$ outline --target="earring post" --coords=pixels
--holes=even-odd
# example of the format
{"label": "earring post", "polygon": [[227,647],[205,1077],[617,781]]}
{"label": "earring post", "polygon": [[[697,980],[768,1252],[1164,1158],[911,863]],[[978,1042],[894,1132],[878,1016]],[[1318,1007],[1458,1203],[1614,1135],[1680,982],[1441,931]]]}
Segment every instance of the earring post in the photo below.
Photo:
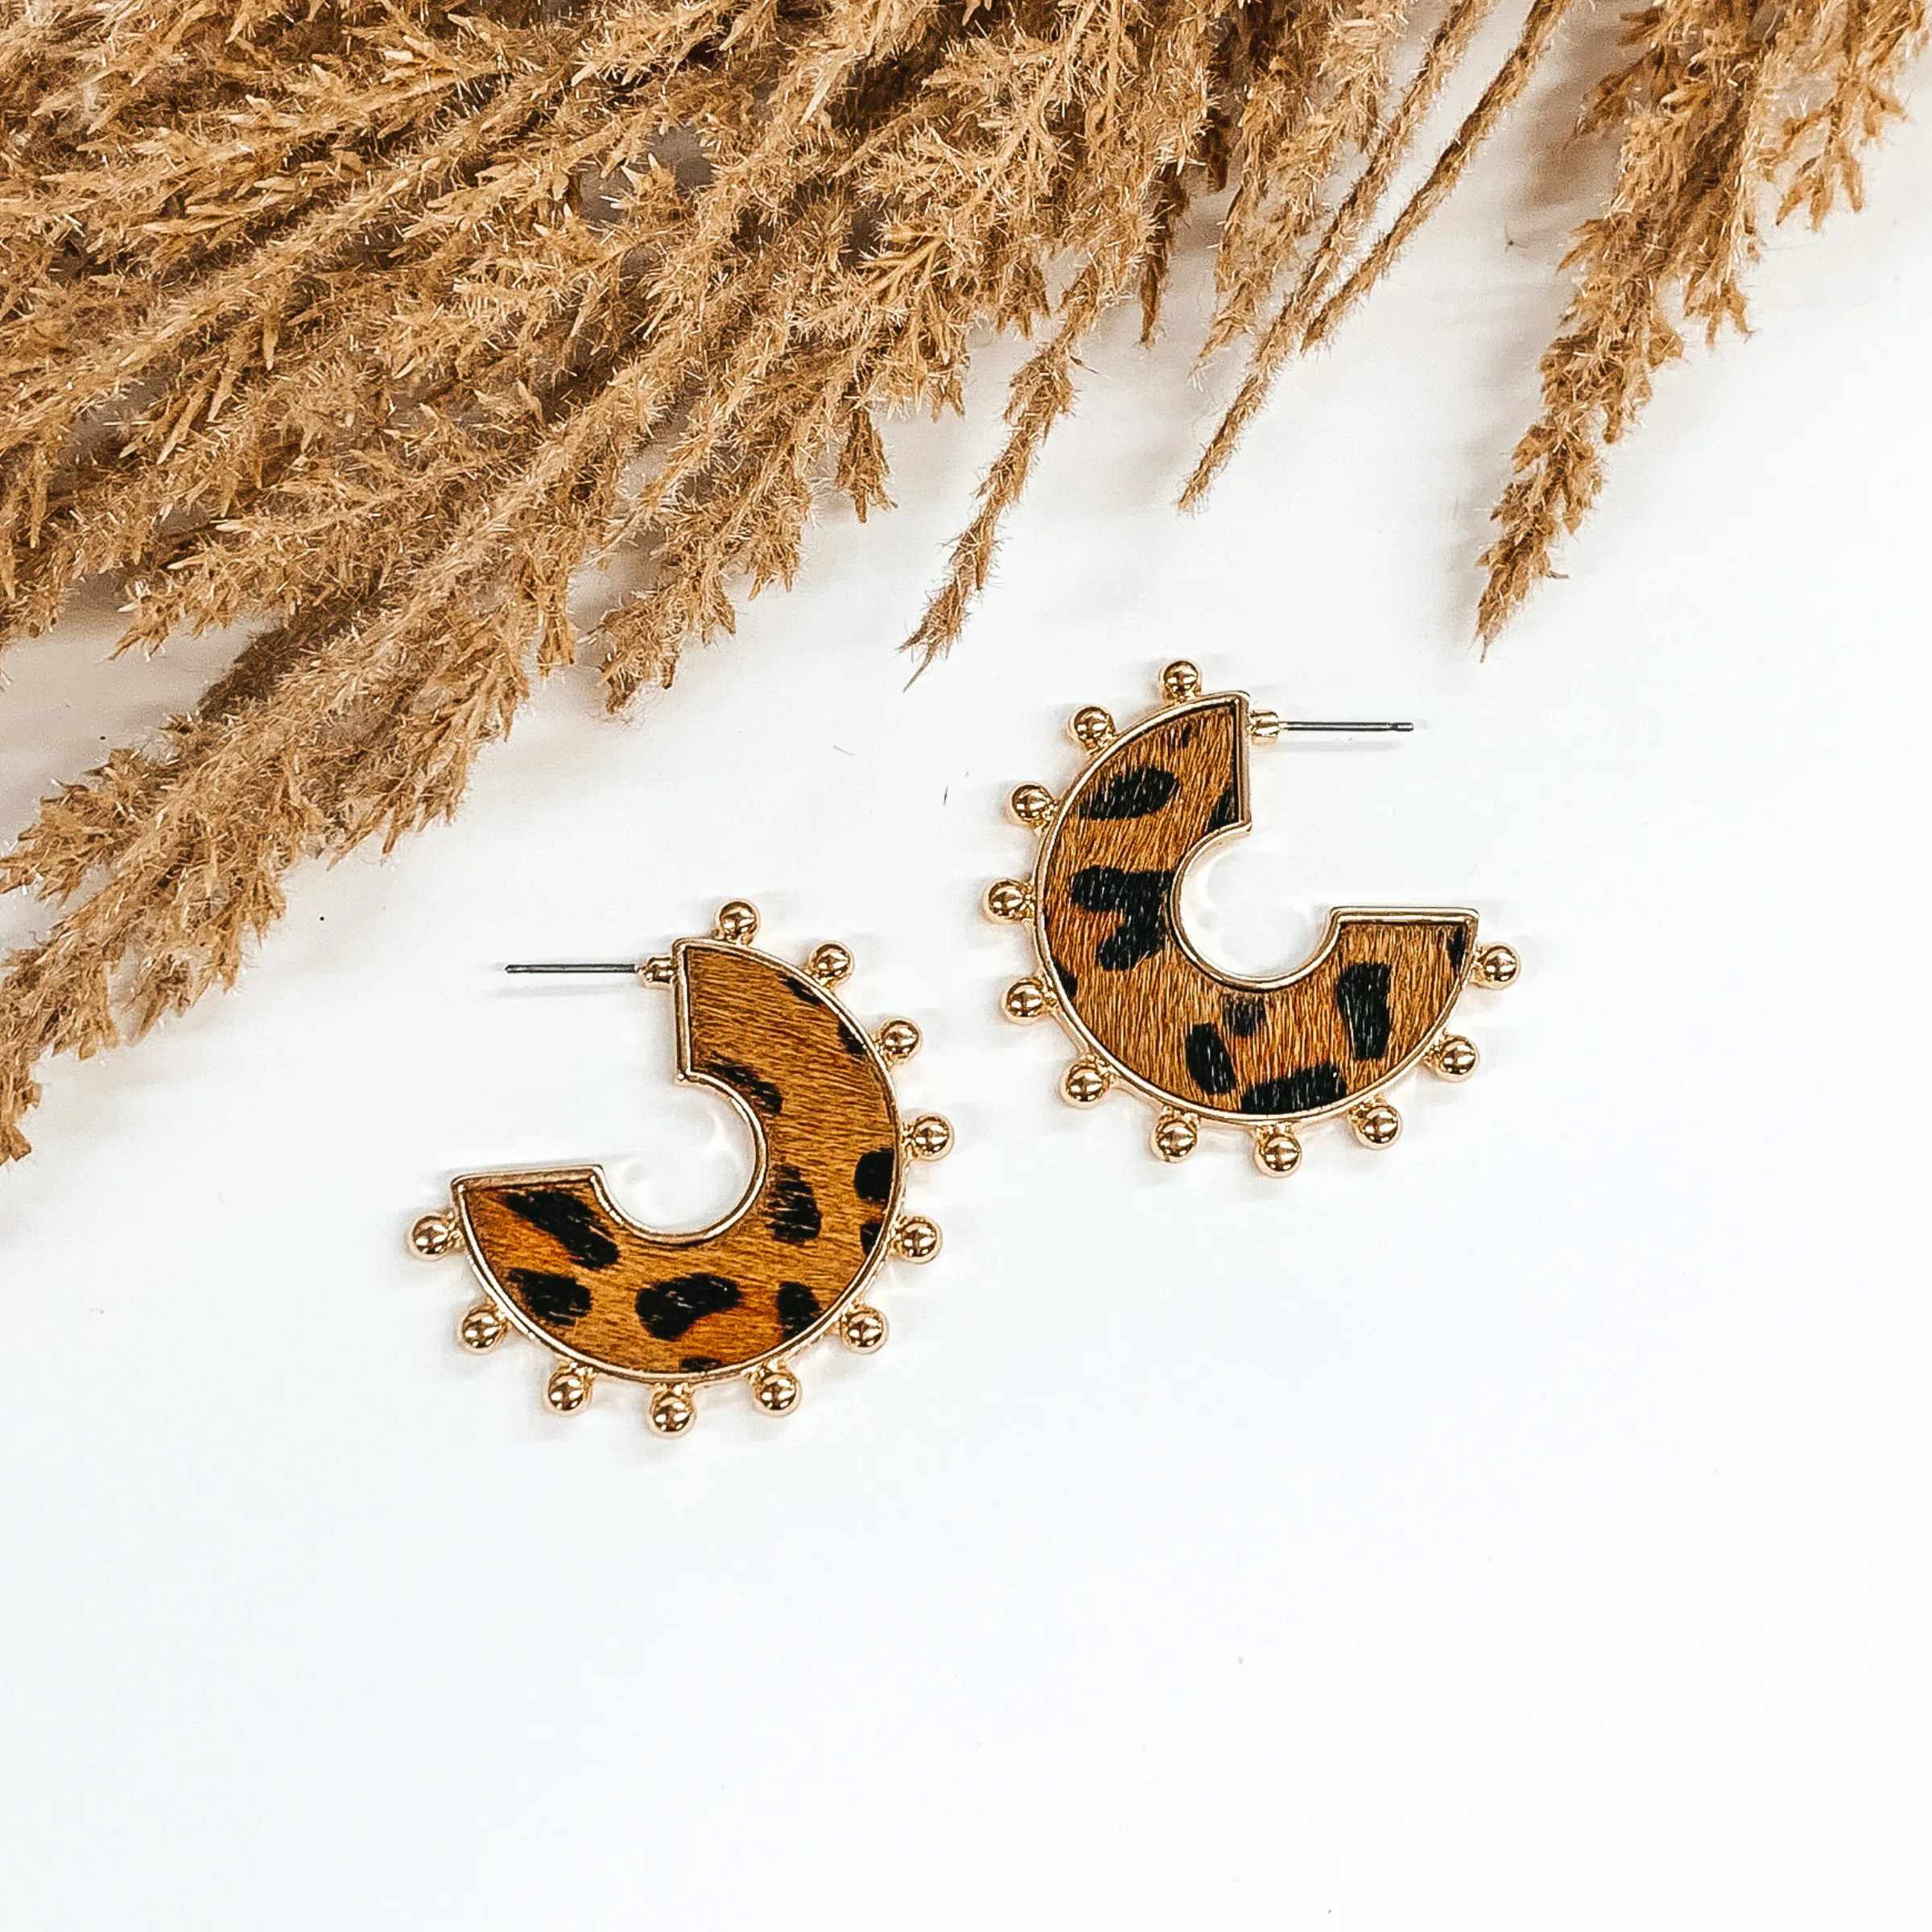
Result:
{"label": "earring post", "polygon": [[1250,725],[1254,737],[1267,741],[1290,733],[1408,733],[1416,729],[1412,720],[1306,720],[1286,719],[1271,711],[1257,710],[1251,713]]}
{"label": "earring post", "polygon": [[506,964],[503,970],[510,974],[580,974],[615,973],[635,974],[641,969],[638,963],[517,963]]}

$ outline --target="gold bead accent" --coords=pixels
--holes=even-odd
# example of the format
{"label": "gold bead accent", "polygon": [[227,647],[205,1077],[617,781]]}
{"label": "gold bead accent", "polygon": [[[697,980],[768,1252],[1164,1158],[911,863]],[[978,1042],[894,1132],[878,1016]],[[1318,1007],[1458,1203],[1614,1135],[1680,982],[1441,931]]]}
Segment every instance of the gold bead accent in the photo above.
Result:
{"label": "gold bead accent", "polygon": [[1485,988],[1501,989],[1512,985],[1520,975],[1521,964],[1517,953],[1506,944],[1496,943],[1480,948],[1476,960],[1476,978]]}
{"label": "gold bead accent", "polygon": [[871,1353],[884,1345],[890,1331],[886,1318],[880,1311],[866,1304],[855,1304],[845,1311],[840,1322],[840,1337],[848,1348],[859,1353]]}
{"label": "gold bead accent", "polygon": [[920,1264],[931,1259],[938,1251],[942,1241],[939,1230],[931,1220],[922,1216],[907,1216],[895,1225],[891,1241],[891,1252],[903,1260]]}
{"label": "gold bead accent", "polygon": [[1167,664],[1161,674],[1161,688],[1164,697],[1170,702],[1180,702],[1198,696],[1201,688],[1201,677],[1197,667],[1191,661],[1178,660]]}
{"label": "gold bead accent", "polygon": [[1397,1111],[1386,1101],[1378,1100],[1352,1109],[1348,1117],[1355,1137],[1365,1147],[1381,1149],[1392,1146],[1402,1133],[1402,1121]]}
{"label": "gold bead accent", "polygon": [[989,918],[1001,923],[1018,923],[1029,918],[1034,908],[1033,895],[1028,886],[1019,880],[1001,879],[989,885],[983,896],[982,906]]}
{"label": "gold bead accent", "polygon": [[665,985],[672,984],[675,968],[671,955],[651,956],[642,963],[638,968],[640,977],[647,984]]}
{"label": "gold bead accent", "polygon": [[1439,1076],[1451,1081],[1461,1081],[1469,1077],[1476,1070],[1480,1059],[1476,1046],[1465,1037],[1453,1034],[1444,1035],[1430,1048],[1425,1056],[1425,1063]]}
{"label": "gold bead accent", "polygon": [[1098,706],[1085,706],[1075,712],[1069,723],[1069,731],[1076,743],[1090,753],[1098,751],[1108,744],[1117,733],[1113,719],[1104,708]]}
{"label": "gold bead accent", "polygon": [[851,952],[842,944],[829,941],[814,949],[807,963],[807,969],[811,976],[827,986],[839,985],[851,975],[854,963]]}
{"label": "gold bead accent", "polygon": [[1111,1086],[1110,1076],[1097,1062],[1086,1058],[1071,1063],[1061,1080],[1062,1096],[1071,1104],[1083,1107],[1093,1105],[1104,1097]]}
{"label": "gold bead accent", "polygon": [[890,1063],[897,1063],[909,1059],[919,1049],[923,1036],[917,1025],[908,1019],[899,1018],[886,1022],[879,1028],[875,1036],[876,1042],[883,1056]]}
{"label": "gold bead accent", "polygon": [[587,1367],[572,1361],[561,1364],[551,1374],[545,1389],[545,1398],[551,1410],[560,1414],[572,1414],[584,1406],[590,1398],[593,1379],[592,1372]]}
{"label": "gold bead accent", "polygon": [[1037,977],[1030,976],[1009,985],[1001,995],[1001,1009],[1008,1018],[1019,1023],[1029,1023],[1046,1014],[1052,1001],[1043,982]]}
{"label": "gold bead accent", "polygon": [[1174,1162],[1185,1159],[1195,1150],[1199,1141],[1199,1127],[1195,1117],[1187,1113],[1171,1110],[1162,1113],[1157,1120],[1150,1136],[1153,1150],[1163,1162]]}
{"label": "gold bead accent", "polygon": [[647,1411],[650,1426],[657,1433],[667,1438],[680,1435],[689,1429],[696,1418],[696,1406],[689,1389],[683,1385],[672,1385],[655,1389],[650,1399]]}
{"label": "gold bead accent", "polygon": [[906,1147],[914,1158],[923,1160],[935,1160],[945,1157],[954,1144],[954,1131],[948,1120],[936,1114],[927,1114],[917,1117],[906,1130]]}
{"label": "gold bead accent", "polygon": [[480,1352],[494,1347],[509,1331],[508,1320],[494,1304],[485,1300],[467,1310],[458,1324],[457,1336],[463,1347]]}
{"label": "gold bead accent", "polygon": [[1023,783],[1014,789],[1007,800],[1007,810],[1016,822],[1030,829],[1038,829],[1052,815],[1056,803],[1047,788],[1037,783]]}
{"label": "gold bead accent", "polygon": [[759,1368],[751,1377],[752,1393],[756,1403],[768,1414],[779,1415],[788,1414],[798,1406],[802,1389],[797,1377],[788,1368],[774,1362]]}
{"label": "gold bead accent", "polygon": [[1257,1129],[1253,1137],[1253,1153],[1257,1165],[1263,1172],[1274,1176],[1285,1176],[1293,1173],[1301,1162],[1302,1150],[1298,1139],[1290,1129],[1279,1125]]}
{"label": "gold bead accent", "polygon": [[749,944],[755,936],[758,928],[759,915],[756,908],[744,900],[732,900],[720,907],[714,927],[714,935],[718,939],[737,944]]}
{"label": "gold bead accent", "polygon": [[418,1256],[429,1260],[449,1253],[460,1245],[460,1233],[452,1215],[439,1212],[424,1214],[412,1223],[408,1237],[411,1248]]}

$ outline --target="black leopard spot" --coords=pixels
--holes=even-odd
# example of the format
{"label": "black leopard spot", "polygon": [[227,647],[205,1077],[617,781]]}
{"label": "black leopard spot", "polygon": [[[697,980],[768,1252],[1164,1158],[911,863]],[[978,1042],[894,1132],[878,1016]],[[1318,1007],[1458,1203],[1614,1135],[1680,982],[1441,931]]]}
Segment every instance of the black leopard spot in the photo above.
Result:
{"label": "black leopard spot", "polygon": [[1265,1020],[1266,1010],[1264,1002],[1259,999],[1229,997],[1224,1002],[1224,1021],[1228,1030],[1236,1037],[1245,1038],[1251,1036],[1260,1029]]}
{"label": "black leopard spot", "polygon": [[1334,1063],[1323,1063],[1249,1087],[1242,1097],[1241,1111],[1255,1114],[1296,1114],[1334,1104],[1346,1096],[1348,1086]]}
{"label": "black leopard spot", "polygon": [[1156,813],[1166,805],[1179,786],[1176,774],[1157,765],[1129,767],[1112,774],[1079,806],[1079,816],[1088,820],[1117,820],[1141,818]]}
{"label": "black leopard spot", "polygon": [[619,1247],[606,1232],[597,1206],[560,1189],[508,1191],[501,1197],[504,1205],[525,1222],[551,1236],[579,1265],[595,1270],[609,1266],[620,1258]]}
{"label": "black leopard spot", "polygon": [[737,1307],[742,1297],[737,1286],[728,1279],[709,1273],[696,1273],[644,1286],[637,1292],[637,1315],[647,1332],[657,1340],[677,1340],[702,1318]]}
{"label": "black leopard spot", "polygon": [[720,1358],[705,1355],[688,1355],[680,1358],[679,1368],[690,1373],[704,1373],[716,1369],[720,1366]]}
{"label": "black leopard spot", "polygon": [[890,1198],[895,1165],[894,1150],[889,1146],[874,1150],[860,1157],[854,1170],[854,1190],[859,1199],[881,1205]]}
{"label": "black leopard spot", "polygon": [[866,1059],[869,1052],[868,1043],[863,1036],[845,1020],[838,1021],[838,1035],[840,1045],[848,1054],[856,1059]]}
{"label": "black leopard spot", "polygon": [[1231,1092],[1236,1084],[1236,1075],[1225,1042],[1216,1026],[1202,1023],[1191,1029],[1185,1043],[1186,1060],[1190,1075],[1201,1092],[1216,1096]]}
{"label": "black leopard spot", "polygon": [[820,1312],[817,1298],[810,1286],[795,1282],[781,1282],[776,1297],[776,1311],[785,1337],[791,1338],[810,1326]]}
{"label": "black leopard spot", "polygon": [[1352,1055],[1359,1059],[1378,1059],[1388,1051],[1392,1027],[1388,998],[1391,975],[1389,965],[1382,962],[1358,962],[1344,968],[1336,978],[1334,1000],[1348,1029]]}
{"label": "black leopard spot", "polygon": [[567,1327],[588,1311],[592,1297],[588,1288],[570,1275],[518,1268],[508,1270],[505,1279],[534,1319],[548,1327]]}
{"label": "black leopard spot", "polygon": [[795,1167],[780,1163],[775,1170],[767,1218],[774,1238],[788,1245],[803,1245],[817,1239],[821,1230],[822,1219],[813,1188]]}
{"label": "black leopard spot", "polygon": [[815,1009],[823,1007],[824,1001],[815,985],[793,974],[788,972],[780,976],[786,989],[802,1004]]}
{"label": "black leopard spot", "polygon": [[862,1252],[869,1256],[876,1244],[882,1228],[882,1220],[874,1217],[861,1223],[858,1232]]}
{"label": "black leopard spot", "polygon": [[1167,939],[1166,901],[1173,878],[1172,869],[1131,871],[1110,867],[1088,867],[1074,873],[1068,890],[1073,905],[1084,911],[1119,914],[1120,923],[1096,948],[1095,960],[1104,971],[1122,971],[1133,967],[1161,951]]}
{"label": "black leopard spot", "polygon": [[1239,823],[1239,808],[1236,783],[1231,781],[1218,799],[1209,815],[1207,829],[1210,834]]}
{"label": "black leopard spot", "polygon": [[759,1111],[769,1117],[776,1117],[782,1112],[783,1097],[780,1089],[742,1063],[716,1058],[706,1063],[702,1070],[738,1092]]}
{"label": "black leopard spot", "polygon": [[1447,942],[1447,957],[1453,973],[1460,976],[1468,950],[1468,934],[1467,928],[1459,925],[1450,929]]}
{"label": "black leopard spot", "polygon": [[1056,958],[1053,960],[1054,969],[1064,989],[1067,997],[1071,1001],[1077,997],[1079,985],[1079,976]]}

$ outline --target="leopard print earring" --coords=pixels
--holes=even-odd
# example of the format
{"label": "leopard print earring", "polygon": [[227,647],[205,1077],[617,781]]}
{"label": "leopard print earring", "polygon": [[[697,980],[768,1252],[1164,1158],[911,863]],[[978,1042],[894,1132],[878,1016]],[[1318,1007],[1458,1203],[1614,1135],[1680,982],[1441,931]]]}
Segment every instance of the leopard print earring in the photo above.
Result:
{"label": "leopard print earring", "polygon": [[1078,1054],[1060,1084],[1069,1103],[1090,1107],[1120,1084],[1154,1102],[1153,1151],[1170,1162],[1191,1154],[1204,1123],[1245,1130],[1263,1171],[1284,1176],[1300,1165],[1303,1124],[1341,1114],[1364,1146],[1386,1148],[1400,1135],[1402,1118],[1381,1090],[1419,1062],[1449,1080],[1466,1079],[1478,1063],[1476,1046],[1444,1026],[1464,986],[1507,987],[1519,976],[1518,956],[1507,945],[1477,945],[1477,914],[1461,909],[1334,910],[1316,954],[1293,973],[1267,981],[1237,978],[1208,964],[1190,942],[1179,917],[1179,887],[1187,866],[1216,840],[1249,827],[1249,745],[1303,731],[1406,731],[1406,723],[1314,724],[1252,709],[1246,692],[1203,693],[1195,666],[1177,661],[1162,673],[1162,706],[1125,732],[1097,705],[1077,711],[1069,729],[1089,762],[1061,799],[1036,783],[1019,786],[1008,802],[1013,817],[1041,836],[1030,879],[1001,879],[984,895],[989,916],[1028,927],[1038,968],[1005,989],[1003,1010],[1020,1022],[1051,1014],[1070,1034]]}
{"label": "leopard print earring", "polygon": [[758,914],[738,900],[723,906],[711,937],[679,939],[670,953],[634,965],[513,965],[511,972],[624,972],[675,998],[677,1077],[724,1092],[751,1127],[757,1148],[754,1180],[742,1202],[709,1229],[671,1236],[643,1228],[618,1210],[597,1166],[465,1175],[452,1181],[451,1205],[415,1220],[410,1243],[425,1258],[464,1252],[484,1292],[458,1323],[463,1345],[481,1352],[517,1329],[556,1357],[545,1397],[560,1414],[581,1410],[602,1376],[644,1385],[651,1428],[670,1437],[690,1428],[701,1386],[743,1378],[762,1410],[787,1414],[801,1395],[791,1359],[835,1329],[850,1348],[869,1354],[886,1340],[886,1318],[861,1296],[886,1258],[926,1261],[941,1239],[931,1220],[902,1212],[909,1161],[943,1157],[953,1142],[952,1126],[936,1113],[902,1121],[890,1069],[918,1050],[919,1029],[899,1018],[866,1035],[832,990],[852,972],[852,955],[836,943],[819,946],[801,970],[753,947]]}

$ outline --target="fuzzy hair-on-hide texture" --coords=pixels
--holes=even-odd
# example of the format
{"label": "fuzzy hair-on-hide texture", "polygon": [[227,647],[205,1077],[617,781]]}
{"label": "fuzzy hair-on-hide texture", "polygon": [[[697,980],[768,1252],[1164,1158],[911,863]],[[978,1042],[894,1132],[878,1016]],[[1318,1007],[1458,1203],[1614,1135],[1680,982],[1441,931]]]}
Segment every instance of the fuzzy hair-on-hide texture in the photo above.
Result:
{"label": "fuzzy hair-on-hide texture", "polygon": [[[80,579],[110,572],[126,587],[129,646],[250,617],[262,628],[193,711],[51,798],[0,867],[0,884],[63,904],[45,939],[14,955],[0,996],[0,1158],[18,1158],[43,1055],[99,1051],[233,978],[297,858],[398,836],[456,806],[478,748],[505,732],[535,675],[579,651],[564,607],[573,572],[621,544],[650,551],[649,589],[607,614],[590,639],[613,706],[671,675],[682,646],[732,629],[735,597],[791,577],[815,492],[844,491],[861,515],[888,502],[880,414],[956,408],[973,331],[1022,331],[1037,344],[1012,383],[1008,436],[910,646],[929,657],[956,637],[1044,438],[1069,405],[1082,342],[1112,305],[1136,300],[1154,328],[1177,225],[1195,196],[1232,188],[1217,239],[1218,301],[1203,352],[1246,347],[1248,374],[1183,494],[1198,498],[1289,358],[1326,336],[1381,276],[1524,88],[1576,0],[1529,0],[1515,44],[1404,206],[1389,189],[1497,0],[0,0],[0,601],[6,635],[43,630]],[[1479,619],[1493,634],[1599,492],[1602,447],[1631,423],[1684,330],[1741,322],[1740,280],[1766,221],[1858,199],[1859,152],[1900,109],[1894,87],[1926,35],[1924,0],[1666,0],[1628,19],[1624,50],[1580,105],[1584,124],[1618,144],[1609,204],[1575,237],[1574,298],[1542,366],[1544,411],[1517,447]]]}

